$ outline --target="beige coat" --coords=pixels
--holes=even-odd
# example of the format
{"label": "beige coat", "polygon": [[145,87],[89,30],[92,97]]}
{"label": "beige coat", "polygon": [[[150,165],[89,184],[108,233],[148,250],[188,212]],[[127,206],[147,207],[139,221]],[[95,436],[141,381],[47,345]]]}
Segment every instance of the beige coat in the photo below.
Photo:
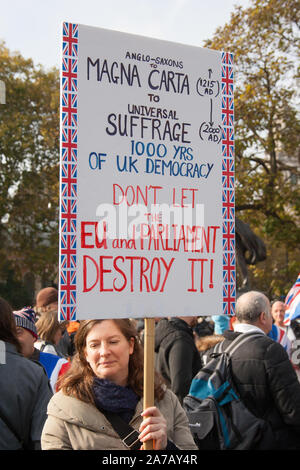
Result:
{"label": "beige coat", "polygon": [[[42,450],[122,450],[128,449],[122,442],[120,438],[105,417],[95,406],[83,402],[75,398],[64,395],[61,390],[52,397],[49,403],[47,412],[48,416],[42,434],[41,442]],[[157,404],[156,404],[167,421],[167,430],[168,438],[180,449],[185,449],[196,450],[197,448],[190,432],[186,415],[177,398],[170,390],[167,390],[163,399]],[[137,431],[142,421],[141,415],[143,403],[142,398],[138,403],[135,413],[130,423]]]}

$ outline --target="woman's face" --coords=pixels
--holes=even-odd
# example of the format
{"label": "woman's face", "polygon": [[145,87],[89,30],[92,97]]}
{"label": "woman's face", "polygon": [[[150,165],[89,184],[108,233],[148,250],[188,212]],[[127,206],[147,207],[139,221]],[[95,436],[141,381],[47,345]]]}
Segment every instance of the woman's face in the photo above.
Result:
{"label": "woman's face", "polygon": [[131,338],[129,342],[122,333],[115,322],[111,320],[104,320],[99,323],[95,324],[88,334],[86,340],[85,356],[87,361],[92,369],[95,375],[100,378],[107,379],[119,385],[123,386],[127,386],[129,357],[133,353],[134,345],[134,338]]}

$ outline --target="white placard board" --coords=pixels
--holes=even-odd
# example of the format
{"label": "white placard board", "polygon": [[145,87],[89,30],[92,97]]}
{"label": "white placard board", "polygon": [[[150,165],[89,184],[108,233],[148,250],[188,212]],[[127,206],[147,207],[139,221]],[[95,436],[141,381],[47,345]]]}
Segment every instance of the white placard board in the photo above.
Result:
{"label": "white placard board", "polygon": [[114,318],[233,314],[235,293],[234,152],[233,104],[233,60],[231,54],[128,34],[64,22],[62,44],[61,99],[60,250],[60,319]]}

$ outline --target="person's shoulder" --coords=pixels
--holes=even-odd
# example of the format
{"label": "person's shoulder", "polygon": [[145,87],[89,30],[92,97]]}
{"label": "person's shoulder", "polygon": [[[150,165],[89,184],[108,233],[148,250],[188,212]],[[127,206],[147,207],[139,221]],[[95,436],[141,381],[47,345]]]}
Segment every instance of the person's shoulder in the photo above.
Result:
{"label": "person's shoulder", "polygon": [[76,397],[71,395],[67,395],[61,388],[60,390],[53,394],[53,395],[50,401],[49,406],[51,405],[51,407],[56,408],[62,408],[70,412],[70,414],[77,409],[80,408],[90,409],[92,407],[94,410],[95,408],[92,404],[88,403],[85,402]]}
{"label": "person's shoulder", "polygon": [[99,430],[99,423],[103,423],[103,416],[97,408],[91,403],[85,402],[73,396],[67,395],[61,389],[53,395],[48,404],[47,414],[53,417],[75,425],[87,427],[96,432]]}
{"label": "person's shoulder", "polygon": [[54,393],[49,402],[48,407],[48,414],[60,417],[67,415],[72,415],[71,410],[77,408],[79,400],[74,397],[67,395],[61,390],[57,391],[59,392]]}
{"label": "person's shoulder", "polygon": [[66,359],[60,356],[53,354],[49,352],[41,351],[40,354],[39,359],[41,363],[47,362],[51,363],[56,364],[59,362],[59,364],[63,364],[68,363],[70,362]]}
{"label": "person's shoulder", "polygon": [[281,344],[265,334],[261,334],[254,337],[253,336],[252,345],[250,341],[248,344],[247,350],[254,354],[263,360],[271,366],[280,363],[284,362],[289,361],[288,355],[285,349]]}
{"label": "person's shoulder", "polygon": [[288,356],[286,350],[283,345],[279,342],[274,340],[266,335],[265,339],[265,343],[266,353],[271,357],[276,357],[284,359],[288,359]]}
{"label": "person's shoulder", "polygon": [[19,356],[16,360],[20,362],[20,364],[24,371],[25,370],[32,371],[35,373],[41,374],[42,375],[45,373],[43,368],[39,361],[24,357],[25,356],[20,355]]}
{"label": "person's shoulder", "polygon": [[280,343],[273,338],[269,336],[266,334],[258,334],[253,337],[253,342],[258,345],[259,345],[267,350],[271,349],[277,351],[275,350],[281,351],[279,350],[283,349]]}
{"label": "person's shoulder", "polygon": [[170,404],[171,403],[172,403],[174,407],[175,405],[180,404],[179,400],[175,393],[169,388],[166,388],[165,391],[164,395],[162,399],[162,402]]}
{"label": "person's shoulder", "polygon": [[45,389],[50,389],[48,377],[47,373],[43,365],[37,360],[26,358],[21,355],[18,359],[19,363],[17,368],[16,366],[16,370],[21,370],[24,380],[30,381],[32,385],[35,383],[37,387],[41,387]]}
{"label": "person's shoulder", "polygon": [[51,399],[51,403],[68,403],[79,401],[78,399],[72,396],[68,395],[63,392],[63,390],[59,390],[58,392],[54,393],[52,398]]}

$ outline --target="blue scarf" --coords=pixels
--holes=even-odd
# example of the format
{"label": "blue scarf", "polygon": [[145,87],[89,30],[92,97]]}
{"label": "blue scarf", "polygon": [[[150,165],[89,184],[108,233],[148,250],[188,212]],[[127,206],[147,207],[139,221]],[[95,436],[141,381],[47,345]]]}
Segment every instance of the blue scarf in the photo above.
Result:
{"label": "blue scarf", "polygon": [[100,411],[103,410],[114,412],[119,414],[122,419],[129,423],[133,416],[138,402],[140,398],[131,388],[118,385],[106,379],[102,379],[95,377],[93,384],[93,392],[96,406]]}

